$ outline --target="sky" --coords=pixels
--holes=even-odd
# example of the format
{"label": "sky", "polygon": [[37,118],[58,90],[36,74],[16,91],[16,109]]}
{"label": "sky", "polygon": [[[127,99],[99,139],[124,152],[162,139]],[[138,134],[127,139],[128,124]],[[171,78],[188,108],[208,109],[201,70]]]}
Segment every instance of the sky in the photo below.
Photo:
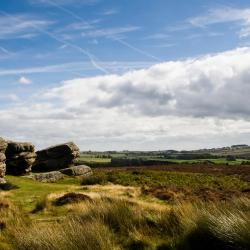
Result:
{"label": "sky", "polygon": [[148,150],[193,149],[219,147],[237,144],[250,144],[250,0],[131,0],[0,0],[0,136],[12,140],[33,142],[39,149],[48,146],[73,140],[83,150]]}

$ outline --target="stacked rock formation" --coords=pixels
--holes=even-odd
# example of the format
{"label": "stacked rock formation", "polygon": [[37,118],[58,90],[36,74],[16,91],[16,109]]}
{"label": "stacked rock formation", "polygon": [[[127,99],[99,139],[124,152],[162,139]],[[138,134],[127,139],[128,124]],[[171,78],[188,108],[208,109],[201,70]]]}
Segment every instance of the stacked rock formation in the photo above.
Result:
{"label": "stacked rock formation", "polygon": [[0,137],[0,184],[4,184],[6,182],[4,178],[5,177],[6,167],[6,163],[5,165],[6,158],[5,153],[7,146],[7,142],[5,141]]}
{"label": "stacked rock formation", "polygon": [[6,159],[7,157],[6,163],[7,167],[6,170],[7,174],[16,175],[22,175],[30,173],[32,169],[32,166],[35,161],[36,157],[35,148],[32,144],[28,143],[8,142],[8,145],[6,151]]}
{"label": "stacked rock formation", "polygon": [[79,155],[79,149],[72,141],[68,143],[58,145],[39,151],[35,152],[37,153],[37,158],[33,166],[33,170],[42,172],[53,171],[71,167],[74,165],[74,161]]}

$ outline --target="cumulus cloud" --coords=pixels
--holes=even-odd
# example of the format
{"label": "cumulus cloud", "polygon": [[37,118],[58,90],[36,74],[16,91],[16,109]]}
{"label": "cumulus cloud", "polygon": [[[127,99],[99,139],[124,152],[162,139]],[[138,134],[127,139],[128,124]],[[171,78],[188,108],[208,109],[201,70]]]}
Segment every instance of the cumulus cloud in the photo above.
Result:
{"label": "cumulus cloud", "polygon": [[116,74],[74,79],[63,82],[55,88],[47,89],[44,93],[37,95],[29,105],[25,104],[0,109],[1,124],[0,129],[5,137],[20,140],[24,139],[33,141],[40,147],[69,140],[73,140],[80,145],[82,149],[138,149],[193,148],[219,146],[238,143],[249,143],[250,133],[250,103],[249,99],[250,87],[250,48],[240,48],[231,51],[207,56],[179,61],[172,61],[158,64],[142,70],[134,70],[120,75]]}
{"label": "cumulus cloud", "polygon": [[250,74],[249,72],[250,48],[241,48],[235,50],[214,55],[210,55],[200,58],[169,62],[158,64],[143,70],[132,71],[121,75],[110,75],[79,79],[70,80],[65,82],[60,86],[50,90],[45,95],[45,97],[61,99],[66,107],[70,108],[76,112],[87,109],[112,109],[121,110],[132,115],[159,116],[166,116],[170,115],[177,116],[230,118],[250,118],[250,100],[248,96],[250,92]]}

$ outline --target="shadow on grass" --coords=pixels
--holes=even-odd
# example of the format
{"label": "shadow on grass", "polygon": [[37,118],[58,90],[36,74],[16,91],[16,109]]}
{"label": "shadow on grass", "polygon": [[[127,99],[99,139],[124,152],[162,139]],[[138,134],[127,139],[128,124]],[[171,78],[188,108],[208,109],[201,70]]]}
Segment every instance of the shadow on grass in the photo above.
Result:
{"label": "shadow on grass", "polygon": [[5,183],[0,184],[0,191],[7,191],[15,189],[16,189],[20,188],[16,185],[9,182]]}

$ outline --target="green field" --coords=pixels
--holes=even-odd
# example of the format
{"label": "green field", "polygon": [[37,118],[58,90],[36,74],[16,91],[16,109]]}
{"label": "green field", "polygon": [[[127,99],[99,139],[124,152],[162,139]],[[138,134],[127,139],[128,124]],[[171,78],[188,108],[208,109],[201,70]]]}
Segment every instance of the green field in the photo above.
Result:
{"label": "green field", "polygon": [[[93,167],[108,166],[115,166],[112,159],[117,160],[124,160],[124,164],[121,163],[120,166],[131,165],[125,162],[129,161],[127,160],[134,161],[153,161],[152,165],[158,164],[162,164],[166,163],[167,164],[171,163],[178,164],[216,164],[233,165],[250,164],[250,161],[245,159],[237,158],[233,161],[228,159],[224,157],[213,159],[188,159],[190,160],[182,159],[171,159],[165,158],[160,155],[156,156],[155,154],[149,152],[142,154],[141,152],[121,153],[93,153],[95,152],[90,153],[82,153],[78,159],[79,164],[88,164]],[[138,163],[140,165],[144,165],[142,164]]]}

